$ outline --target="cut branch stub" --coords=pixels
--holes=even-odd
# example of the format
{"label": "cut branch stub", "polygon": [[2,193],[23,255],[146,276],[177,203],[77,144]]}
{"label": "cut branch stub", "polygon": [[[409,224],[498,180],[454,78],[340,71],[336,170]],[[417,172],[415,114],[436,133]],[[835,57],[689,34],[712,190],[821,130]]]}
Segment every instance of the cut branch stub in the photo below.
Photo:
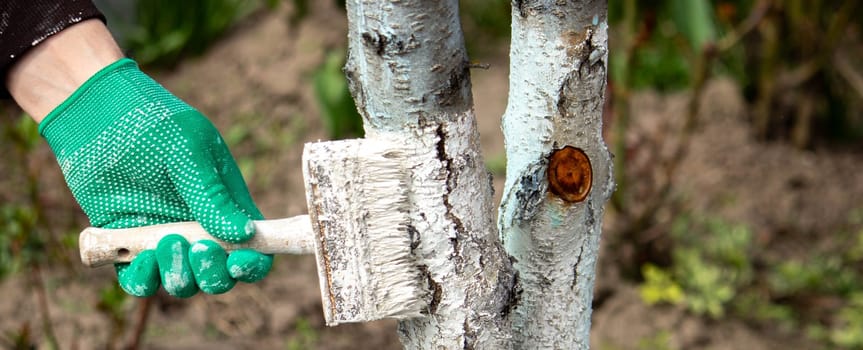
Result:
{"label": "cut branch stub", "polygon": [[586,199],[590,191],[592,184],[592,170],[590,160],[586,153],[582,149],[570,146],[565,146],[564,148],[556,150],[551,154],[547,172],[550,192],[568,202],[580,202]]}

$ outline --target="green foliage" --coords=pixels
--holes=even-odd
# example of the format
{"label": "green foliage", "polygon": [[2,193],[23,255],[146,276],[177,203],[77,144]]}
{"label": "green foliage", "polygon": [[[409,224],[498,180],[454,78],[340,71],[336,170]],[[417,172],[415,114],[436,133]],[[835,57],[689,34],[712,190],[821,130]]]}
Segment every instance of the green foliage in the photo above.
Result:
{"label": "green foliage", "polygon": [[610,75],[615,83],[633,89],[653,88],[663,91],[687,88],[691,83],[694,58],[705,43],[715,40],[719,28],[713,20],[714,14],[709,0],[669,0],[657,2],[637,2],[633,0],[621,0],[609,2],[609,22],[613,25],[612,32],[619,40],[611,40]]}
{"label": "green foliage", "polygon": [[[5,121],[0,132],[9,143],[6,147],[5,170],[20,178],[14,180],[21,181],[24,185],[9,188],[3,194],[11,199],[0,205],[0,281],[14,273],[23,272],[28,275],[26,279],[16,279],[14,283],[20,283],[33,289],[40,299],[46,298],[46,287],[40,272],[40,266],[57,261],[62,254],[62,245],[56,243],[52,234],[58,224],[44,219],[43,215],[45,204],[42,200],[38,164],[31,159],[32,151],[41,143],[37,125],[28,115],[21,115],[17,121]],[[0,342],[11,348],[20,349],[30,349],[35,348],[29,326],[26,322],[18,332],[7,332]],[[43,303],[36,303],[42,318],[40,333],[42,339],[46,342],[50,348],[57,348],[57,342],[48,312]]]}
{"label": "green foliage", "polygon": [[276,136],[277,138],[276,142],[270,143],[275,145],[281,149],[285,147],[290,147],[298,145],[302,141],[303,137],[307,132],[307,126],[304,117],[299,115],[293,116],[287,124],[282,126]]}
{"label": "green foliage", "polygon": [[294,328],[295,335],[289,339],[285,345],[285,350],[298,350],[315,348],[318,342],[319,335],[315,329],[306,318],[299,318]]}
{"label": "green foliage", "polygon": [[[648,263],[642,266],[644,281],[639,288],[643,300],[648,304],[665,303],[684,305],[690,312],[712,318],[726,317],[731,312],[738,317],[789,332],[796,331],[806,325],[809,338],[830,346],[842,349],[863,349],[863,272],[860,267],[863,262],[863,211],[853,211],[849,216],[848,228],[831,236],[838,246],[849,248],[839,252],[811,250],[807,255],[764,262],[764,267],[755,269],[753,233],[744,225],[731,223],[717,218],[683,215],[674,221],[670,231],[673,246],[671,266],[660,268]],[[823,305],[814,309],[811,305]]]}
{"label": "green foliage", "polygon": [[672,350],[676,348],[671,345],[671,339],[672,333],[667,330],[661,330],[652,336],[640,339],[639,338],[637,350]]}
{"label": "green foliage", "polygon": [[314,89],[316,100],[321,111],[321,115],[330,138],[335,139],[340,139],[363,136],[362,119],[355,105],[349,90],[348,83],[342,69],[345,63],[345,53],[339,50],[328,53],[323,63],[315,72],[313,76]]}
{"label": "green foliage", "polygon": [[[823,251],[814,250],[803,256],[776,262],[765,276],[766,286],[773,298],[764,304],[784,307],[790,309],[795,305],[800,306],[796,319],[809,323],[806,334],[811,338],[839,349],[863,349],[863,292],[863,272],[860,268],[863,261],[863,218],[859,209],[850,213],[847,228],[830,236],[841,250],[837,253],[834,248]],[[833,301],[816,308],[806,307],[821,300]]]}
{"label": "green foliage", "polygon": [[855,262],[859,262],[863,261],[863,208],[858,208],[851,211],[848,217],[849,225],[851,225],[851,240],[850,247],[845,254],[847,259]]}
{"label": "green foliage", "polygon": [[107,342],[110,349],[121,340],[129,322],[128,313],[126,306],[127,302],[131,299],[127,293],[116,283],[109,283],[99,291],[99,298],[96,305],[96,310],[108,319],[110,323],[109,335]]}
{"label": "green foliage", "polygon": [[850,297],[848,303],[840,309],[835,318],[835,322],[831,327],[821,324],[812,324],[806,329],[808,337],[830,345],[830,348],[843,349],[863,349],[863,293],[857,292]]}
{"label": "green foliage", "polygon": [[464,21],[469,21],[469,26],[473,29],[478,30],[485,34],[495,38],[503,38],[508,37],[510,33],[511,11],[511,2],[507,0],[466,0],[459,2],[460,7],[460,11],[463,15]]}
{"label": "green foliage", "polygon": [[32,150],[41,142],[41,138],[38,132],[38,124],[31,118],[25,114],[22,114],[17,121],[9,128],[5,130],[5,136],[22,152],[28,152]]}
{"label": "green foliage", "polygon": [[666,5],[668,14],[678,31],[686,37],[690,48],[698,51],[708,43],[717,40],[717,32],[711,0],[668,0]]}
{"label": "green foliage", "polygon": [[645,280],[640,289],[644,300],[649,303],[660,302],[683,303],[691,312],[717,318],[724,316],[728,305],[742,288],[750,283],[753,277],[750,248],[752,243],[752,232],[744,225],[734,224],[715,218],[694,218],[683,216],[674,222],[670,231],[676,247],[672,253],[673,263],[666,271],[650,265],[642,266]]}
{"label": "green foliage", "polygon": [[293,7],[293,11],[289,19],[290,25],[297,25],[301,21],[308,15],[309,11],[309,0],[292,0]]}
{"label": "green foliage", "polygon": [[652,264],[648,263],[642,267],[642,273],[645,281],[639,287],[639,292],[642,299],[647,304],[652,305],[661,303],[678,304],[682,302],[685,297],[682,289],[679,284],[674,281],[670,273]]}
{"label": "green foliage", "polygon": [[[741,18],[730,18],[726,15],[720,20],[717,8],[730,8],[744,15],[752,6],[752,1],[743,0],[731,5],[729,1],[709,0],[669,0],[650,2],[631,0],[609,1],[609,22],[613,27],[611,44],[610,73],[616,83],[635,89],[653,88],[662,91],[677,90],[691,87],[694,72],[696,68],[695,61],[707,44],[717,42],[723,34],[728,34]],[[743,50],[737,49],[720,56],[712,70],[718,72],[731,75],[743,83],[749,81],[744,70],[746,57]],[[627,62],[628,55],[631,55],[631,61]]]}
{"label": "green foliage", "polygon": [[815,295],[836,296],[843,299],[849,299],[855,297],[857,292],[863,289],[863,271],[859,268],[863,262],[863,220],[860,216],[861,210],[853,210],[849,215],[847,228],[831,236],[842,249],[840,253],[816,251],[812,252],[806,256],[779,261],[772,265],[766,277],[767,284],[775,298],[790,298]]}
{"label": "green foliage", "polygon": [[[225,142],[229,148],[233,148],[242,142],[251,138],[251,129],[248,124],[244,123],[235,123],[230,126],[228,130],[224,133],[223,138]],[[249,120],[244,116],[238,116],[232,120]]]}
{"label": "green foliage", "polygon": [[502,41],[510,36],[511,20],[511,2],[507,0],[461,0],[459,6],[461,23],[465,37],[465,43],[470,58],[498,53],[497,49]]}
{"label": "green foliage", "polygon": [[709,263],[697,249],[680,249],[675,251],[676,274],[681,280],[686,289],[687,296],[685,301],[688,309],[697,314],[703,314],[715,318],[723,317],[725,310],[725,304],[733,298],[736,292],[733,283],[721,265]]}
{"label": "green foliage", "polygon": [[39,143],[41,139],[38,133],[38,126],[28,115],[21,115],[18,120],[8,125],[3,129],[2,133],[16,152],[12,152],[7,160],[10,167],[18,166],[26,177],[24,200],[0,204],[0,279],[17,272],[29,265],[39,261],[45,257],[45,243],[42,236],[43,231],[39,224],[40,204],[37,200],[39,191],[36,171],[27,168],[29,164],[26,157]]}
{"label": "green foliage", "polygon": [[[235,123],[230,126],[223,136],[225,142],[229,149],[235,149],[240,144],[249,141],[253,139],[252,130],[249,123]],[[236,159],[238,167],[242,173],[243,177],[247,182],[251,182],[255,175],[254,170],[256,169],[255,162],[256,158],[252,157],[241,157]],[[232,120],[254,120],[254,116],[238,116]]]}
{"label": "green foliage", "polygon": [[133,57],[141,64],[174,64],[181,56],[200,54],[208,47],[239,19],[261,5],[260,1],[228,0],[194,0],[184,1],[162,0],[138,0],[136,4],[134,25],[126,23],[124,46],[130,50]]}
{"label": "green foliage", "polygon": [[833,344],[844,348],[863,349],[863,292],[857,292],[851,295],[849,303],[841,309],[838,315],[838,325],[829,332],[829,341]]}
{"label": "green foliage", "polygon": [[784,304],[774,303],[767,294],[760,290],[755,288],[746,288],[738,293],[732,305],[734,314],[749,320],[753,320],[765,324],[771,324],[776,326],[780,329],[789,332],[793,331],[797,328],[799,316],[791,306]]}
{"label": "green foliage", "polygon": [[23,268],[43,257],[45,245],[40,236],[34,233],[37,229],[37,214],[33,207],[25,205],[11,204],[5,204],[0,207],[0,255],[0,280],[19,271]]}
{"label": "green foliage", "polygon": [[791,260],[779,262],[768,276],[768,281],[770,288],[777,297],[784,297],[812,293],[846,295],[863,287],[861,277],[853,267],[845,263],[840,256],[833,255],[831,256],[815,256],[805,261]]}
{"label": "green foliage", "polygon": [[276,121],[264,115],[257,113],[242,113],[232,117],[231,120],[244,120],[244,123],[236,123],[229,126],[222,135],[228,148],[233,152],[238,166],[249,188],[267,188],[272,186],[274,180],[279,179],[279,173],[272,171],[273,166],[262,166],[262,162],[272,157],[281,150],[296,147],[301,143],[308,130],[304,117],[299,115],[291,116],[286,120]]}
{"label": "green foliage", "polygon": [[14,350],[33,350],[37,349],[37,344],[30,329],[29,323],[25,323],[16,331],[7,331],[0,339],[0,345],[7,349]]}
{"label": "green foliage", "polygon": [[[291,14],[288,19],[291,26],[296,26],[303,20],[307,17],[310,12],[310,0],[290,0],[293,6],[293,10]],[[345,11],[346,4],[346,0],[333,0],[332,2],[337,7]],[[280,0],[267,0],[270,5],[270,7],[274,7]]]}
{"label": "green foliage", "polygon": [[282,0],[265,0],[266,6],[271,9],[277,7]]}
{"label": "green foliage", "polygon": [[[653,88],[663,91],[676,90],[687,87],[691,79],[691,63],[688,57],[683,54],[679,45],[673,38],[678,34],[673,31],[673,27],[666,27],[667,31],[656,31],[650,39],[650,43],[634,53],[634,66],[626,69],[633,69],[631,87],[636,89]],[[623,74],[613,72],[611,74]]]}
{"label": "green foliage", "polygon": [[499,176],[504,176],[506,171],[506,156],[504,152],[499,154],[490,156],[486,159],[485,164],[488,171],[494,175]]}
{"label": "green foliage", "polygon": [[686,294],[686,305],[692,311],[698,314],[705,314],[715,318],[723,316],[728,302],[732,300],[740,288],[748,284],[752,278],[751,252],[752,234],[747,226],[739,224],[734,224],[715,218],[696,220],[683,217],[673,224],[671,233],[678,245],[673,253],[675,278],[679,281]]}
{"label": "green foliage", "polygon": [[126,312],[125,307],[126,303],[130,298],[117,283],[110,283],[99,291],[99,299],[97,303],[97,310],[98,310],[109,318],[114,326],[125,324],[126,316]]}
{"label": "green foliage", "polygon": [[800,148],[810,147],[823,140],[854,145],[863,135],[863,99],[851,86],[859,74],[863,51],[858,34],[863,27],[859,14],[862,2],[853,0],[807,1],[770,1],[768,11],[761,11],[763,2],[752,0],[675,0],[653,1],[619,0],[609,2],[609,17],[612,28],[610,74],[616,86],[616,94],[623,95],[633,89],[653,88],[662,91],[690,88],[700,93],[702,82],[716,74],[728,75],[736,79],[753,105],[751,119],[758,138],[787,140]]}
{"label": "green foliage", "polygon": [[[17,271],[22,265],[39,255],[33,253],[34,249],[42,249],[42,243],[34,233],[37,228],[38,209],[32,203],[22,202],[3,203],[0,207],[0,247],[0,279],[10,273]],[[16,151],[10,165],[15,166],[14,161],[21,163],[22,168],[26,167],[26,155],[36,147],[41,139],[38,133],[38,125],[28,116],[22,114],[17,121],[5,127],[2,133]],[[26,188],[28,197],[32,200],[37,193],[37,183],[34,171],[25,171],[28,183]]]}

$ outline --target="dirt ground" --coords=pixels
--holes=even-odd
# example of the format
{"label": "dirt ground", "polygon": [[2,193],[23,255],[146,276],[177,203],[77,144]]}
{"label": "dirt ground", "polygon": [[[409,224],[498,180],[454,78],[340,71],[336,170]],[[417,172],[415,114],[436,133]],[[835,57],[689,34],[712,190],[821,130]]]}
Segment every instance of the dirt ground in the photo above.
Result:
{"label": "dirt ground", "polygon": [[[347,26],[344,15],[324,2],[315,2],[307,20],[290,27],[287,7],[253,15],[202,57],[187,60],[173,71],[151,72],[158,81],[209,116],[233,146],[232,150],[263,213],[270,218],[301,214],[306,210],[299,162],[303,142],[326,139],[311,90],[310,76],[327,51],[344,47]],[[781,144],[764,144],[753,141],[746,123],[746,106],[737,88],[731,81],[717,80],[709,85],[689,153],[674,178],[675,195],[685,197],[692,208],[751,225],[759,240],[794,249],[788,241],[807,244],[805,239],[783,237],[791,232],[810,236],[834,230],[863,197],[861,154],[848,151],[800,151]],[[279,257],[269,278],[255,285],[239,285],[232,292],[217,296],[199,295],[183,301],[160,295],[154,302],[143,349],[399,349],[395,322],[384,321],[327,328],[323,324],[314,259],[310,257]],[[615,267],[615,252],[602,251],[597,289],[603,300],[594,313],[592,340],[594,349],[645,349],[644,340],[667,332],[672,349],[810,349],[801,331],[796,335],[768,332],[734,320],[710,321],[690,315],[679,307],[651,307],[643,304],[634,284],[624,281]],[[114,280],[112,267],[86,270],[71,264],[44,272],[53,328],[63,349],[103,349],[111,336],[111,320],[97,310],[100,290]],[[500,157],[504,147],[498,121],[506,106],[508,68],[505,43],[498,53],[476,58],[491,65],[490,70],[472,70],[474,96],[485,158]],[[631,144],[662,153],[675,139],[669,135],[685,109],[686,93],[667,95],[646,92],[635,95]],[[37,339],[42,339],[36,293],[28,286],[26,275],[20,274],[0,282],[0,334],[10,334],[28,322]],[[44,163],[40,180],[48,190],[43,196],[59,212],[76,212],[73,218],[58,217],[59,222],[86,222],[64,185],[47,145],[42,144],[31,161]],[[130,298],[123,307],[132,315],[142,305]],[[3,174],[0,184],[14,187],[17,180]],[[605,218],[608,232],[614,232],[614,215]],[[496,193],[500,194],[503,177],[495,176]],[[118,339],[128,338],[131,326]],[[608,233],[604,241],[616,239]]]}

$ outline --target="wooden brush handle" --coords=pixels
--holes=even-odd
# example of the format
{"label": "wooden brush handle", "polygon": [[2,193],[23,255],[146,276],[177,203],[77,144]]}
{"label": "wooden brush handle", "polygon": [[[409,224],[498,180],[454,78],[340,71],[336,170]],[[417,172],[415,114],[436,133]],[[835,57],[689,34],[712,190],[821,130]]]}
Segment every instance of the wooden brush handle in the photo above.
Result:
{"label": "wooden brush handle", "polygon": [[248,248],[267,254],[307,254],[314,253],[314,237],[309,216],[302,215],[283,219],[254,221],[256,232],[252,239],[241,244],[233,244],[218,240],[210,235],[196,222],[181,222],[125,229],[106,229],[90,227],[81,232],[79,236],[79,246],[82,262],[90,268],[110,263],[118,263],[129,262],[142,251],[148,249],[155,249],[160,239],[168,234],[179,234],[184,237],[191,243],[205,239],[216,241],[227,251]]}

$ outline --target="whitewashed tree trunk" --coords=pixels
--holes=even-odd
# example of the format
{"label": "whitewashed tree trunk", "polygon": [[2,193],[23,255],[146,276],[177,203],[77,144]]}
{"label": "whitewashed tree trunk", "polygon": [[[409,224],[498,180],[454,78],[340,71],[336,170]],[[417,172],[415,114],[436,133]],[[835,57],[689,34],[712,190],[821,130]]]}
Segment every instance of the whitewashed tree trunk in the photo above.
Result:
{"label": "whitewashed tree trunk", "polygon": [[409,149],[415,149],[422,155],[413,172],[411,195],[415,206],[412,217],[416,246],[415,253],[427,271],[432,297],[428,317],[399,322],[399,331],[403,345],[412,349],[507,348],[509,327],[506,319],[500,316],[513,288],[513,274],[508,258],[499,242],[495,226],[490,179],[480,152],[470,89],[469,67],[458,16],[457,0],[434,1],[422,0],[380,1],[351,0],[347,2],[349,25],[349,56],[345,69],[353,95],[364,120],[366,137],[398,139]]}
{"label": "whitewashed tree trunk", "polygon": [[[494,222],[491,181],[480,152],[470,89],[469,65],[459,21],[457,0],[348,0],[349,56],[345,69],[355,101],[363,117],[367,137],[397,140],[418,154],[409,191],[414,207],[411,216],[414,251],[427,274],[431,298],[428,316],[399,322],[399,333],[404,346],[411,349],[470,349],[587,348],[594,269],[603,204],[612,188],[609,155],[600,137],[601,111],[604,97],[607,38],[604,1],[513,1],[513,52],[511,96],[504,125],[509,160],[507,182],[498,230]],[[584,202],[565,202],[547,191],[546,168],[551,152],[568,145],[584,150],[590,158],[594,174],[593,189]]]}
{"label": "whitewashed tree trunk", "polygon": [[[607,0],[550,1],[513,1],[509,102],[502,124],[506,144],[507,174],[499,220],[501,236],[507,251],[513,257],[518,276],[520,299],[511,316],[515,349],[589,349],[590,314],[604,205],[613,190],[612,164],[601,134],[607,63]],[[559,189],[560,195],[550,192],[548,171],[579,171],[548,161],[555,152],[568,146],[583,150],[589,159],[592,170],[592,189],[583,200],[578,188]],[[568,158],[565,151],[557,155]]]}

